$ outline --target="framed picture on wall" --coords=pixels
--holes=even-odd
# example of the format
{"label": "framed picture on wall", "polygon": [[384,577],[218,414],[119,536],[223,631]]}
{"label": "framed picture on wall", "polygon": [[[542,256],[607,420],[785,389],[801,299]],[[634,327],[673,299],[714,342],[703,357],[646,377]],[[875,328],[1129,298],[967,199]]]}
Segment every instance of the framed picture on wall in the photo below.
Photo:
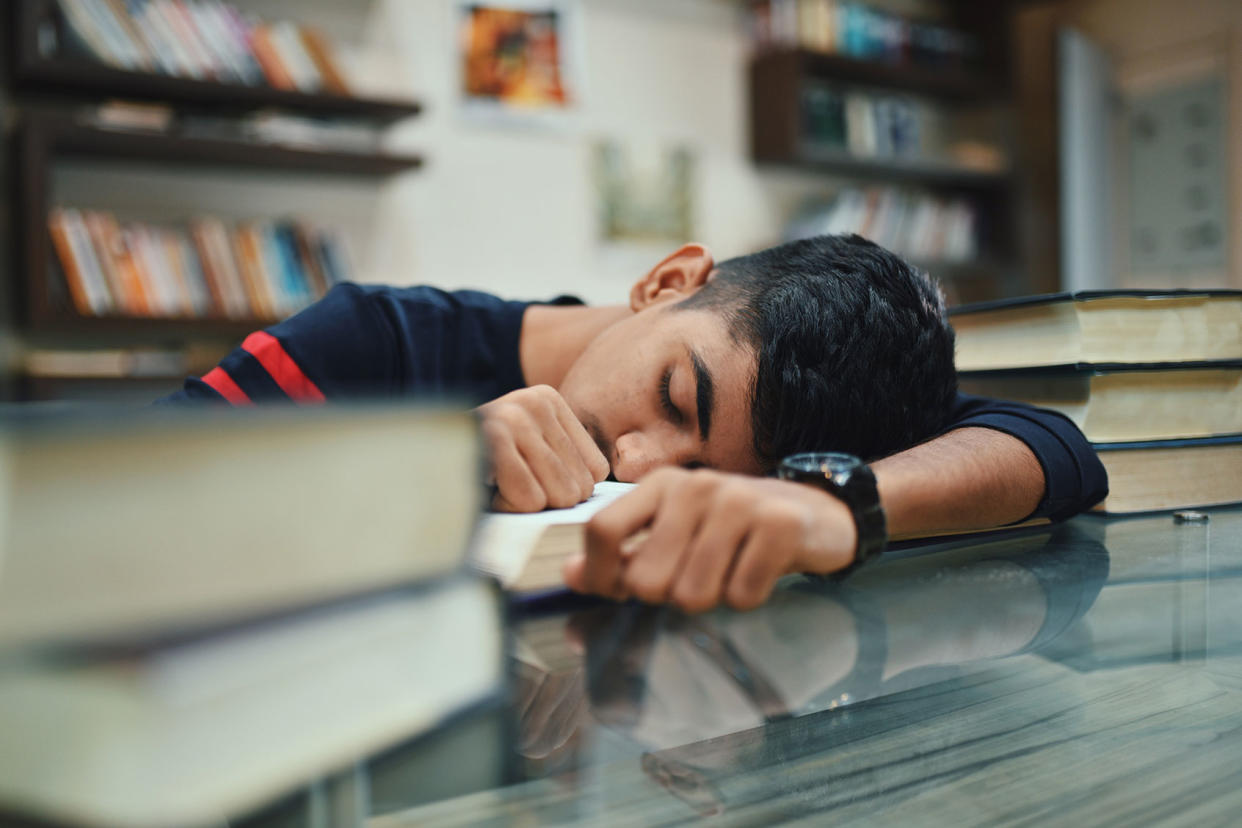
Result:
{"label": "framed picture on wall", "polygon": [[559,122],[578,105],[581,92],[579,62],[575,55],[578,44],[576,9],[572,4],[553,0],[499,0],[491,3],[463,2],[460,6],[459,29],[460,92],[467,112],[479,116],[500,116],[500,120],[541,121]]}

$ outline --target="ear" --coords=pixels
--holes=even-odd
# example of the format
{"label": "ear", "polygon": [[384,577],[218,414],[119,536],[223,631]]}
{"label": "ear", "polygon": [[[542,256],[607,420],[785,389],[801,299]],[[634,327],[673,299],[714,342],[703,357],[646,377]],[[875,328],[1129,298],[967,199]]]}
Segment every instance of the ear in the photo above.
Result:
{"label": "ear", "polygon": [[659,302],[684,298],[695,292],[711,278],[715,265],[712,255],[705,246],[693,243],[685,245],[663,260],[633,286],[630,296],[630,307],[636,312]]}

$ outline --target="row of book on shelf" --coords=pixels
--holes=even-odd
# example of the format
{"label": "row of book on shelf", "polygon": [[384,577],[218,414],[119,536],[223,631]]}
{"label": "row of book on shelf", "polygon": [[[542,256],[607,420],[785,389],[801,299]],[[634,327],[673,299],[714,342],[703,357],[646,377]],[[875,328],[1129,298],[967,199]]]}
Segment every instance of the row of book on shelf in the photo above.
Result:
{"label": "row of book on shelf", "polygon": [[198,217],[184,229],[139,222],[120,223],[111,213],[58,206],[48,214],[48,228],[72,306],[82,316],[273,320],[289,315],[323,296],[332,285],[350,278],[343,241],[337,233],[299,221],[246,221],[230,226],[217,217]]}
{"label": "row of book on shelf", "polygon": [[316,29],[289,21],[265,22],[221,0],[59,0],[73,42],[81,50],[116,68],[245,85],[265,85],[284,90],[350,95],[350,85],[344,69],[330,42]]}
{"label": "row of book on shelf", "polygon": [[785,233],[788,239],[804,238],[824,234],[856,233],[917,262],[961,263],[976,259],[980,252],[975,205],[968,199],[960,197],[945,198],[888,187],[863,189],[848,187],[839,191],[833,200],[826,204],[809,206],[787,226]]}
{"label": "row of book on shelf", "polygon": [[860,59],[915,63],[925,65],[959,65],[973,58],[978,46],[970,35],[934,21],[914,19],[865,3],[848,0],[758,0],[750,5],[750,30],[752,40],[758,48],[802,48]]}
{"label": "row of book on shelf", "polygon": [[911,97],[852,89],[846,90],[827,83],[808,81],[800,89],[801,136],[806,156],[845,154],[860,158],[880,158],[946,164],[968,171],[1001,173],[1009,165],[1004,151],[994,143],[984,140],[949,140],[946,115],[936,107]]}
{"label": "row of book on shelf", "polygon": [[1109,475],[1110,494],[1098,509],[1110,513],[1130,513],[1242,502],[1242,290],[1087,291],[964,306],[950,311],[957,338],[956,362],[962,391],[1027,402],[1056,410],[1073,420],[1094,446]]}

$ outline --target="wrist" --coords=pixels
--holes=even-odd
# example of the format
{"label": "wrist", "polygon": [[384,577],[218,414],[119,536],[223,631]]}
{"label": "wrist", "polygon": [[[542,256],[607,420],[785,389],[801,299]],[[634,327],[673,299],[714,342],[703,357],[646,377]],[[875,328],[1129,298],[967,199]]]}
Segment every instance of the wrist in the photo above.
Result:
{"label": "wrist", "polygon": [[848,517],[840,522],[853,530],[846,544],[850,550],[850,556],[842,574],[879,556],[887,544],[887,522],[879,497],[875,477],[870,468],[854,456],[830,453],[806,453],[788,456],[780,465],[778,473],[781,478],[815,487],[837,501]]}

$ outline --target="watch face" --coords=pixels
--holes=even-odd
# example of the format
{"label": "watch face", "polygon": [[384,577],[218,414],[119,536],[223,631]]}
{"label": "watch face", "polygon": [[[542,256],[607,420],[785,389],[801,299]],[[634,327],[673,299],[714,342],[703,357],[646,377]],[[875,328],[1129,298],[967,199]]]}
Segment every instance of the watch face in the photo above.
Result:
{"label": "watch face", "polygon": [[818,452],[797,454],[786,457],[780,465],[780,474],[792,473],[796,475],[820,474],[830,477],[834,477],[838,474],[852,470],[862,465],[861,461],[857,457],[847,454]]}

